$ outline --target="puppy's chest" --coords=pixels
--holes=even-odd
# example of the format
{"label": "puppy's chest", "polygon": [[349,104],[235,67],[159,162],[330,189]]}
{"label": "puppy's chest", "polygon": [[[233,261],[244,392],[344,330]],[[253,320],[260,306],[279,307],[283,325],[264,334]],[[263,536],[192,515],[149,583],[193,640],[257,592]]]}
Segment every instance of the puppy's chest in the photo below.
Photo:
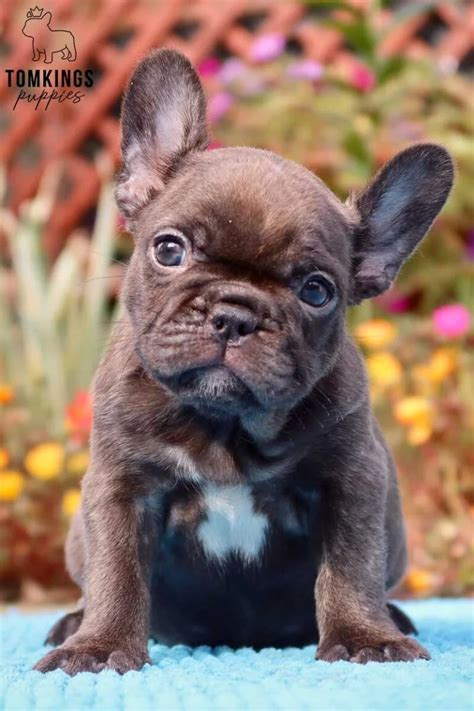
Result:
{"label": "puppy's chest", "polygon": [[187,490],[171,492],[163,534],[163,544],[176,547],[176,540],[181,539],[187,546],[191,546],[210,562],[223,563],[235,557],[245,564],[258,564],[271,549],[277,539],[284,537],[296,537],[307,536],[310,528],[307,508],[292,495],[281,491],[263,491],[246,483],[234,484],[219,484],[207,482],[193,491]]}
{"label": "puppy's chest", "polygon": [[195,530],[195,536],[207,557],[223,560],[232,554],[237,555],[246,562],[259,559],[262,553],[269,533],[270,519],[269,513],[258,509],[256,500],[252,487],[244,484],[236,485],[217,485],[209,483],[203,489],[200,503],[202,514],[202,518],[198,523]]}
{"label": "puppy's chest", "polygon": [[175,445],[164,450],[176,480],[166,496],[163,536],[163,552],[178,555],[191,553],[193,557],[204,558],[209,562],[224,563],[235,557],[245,564],[258,564],[271,555],[278,556],[277,550],[280,542],[287,547],[290,540],[308,536],[315,517],[315,492],[297,486],[298,477],[292,473],[291,459],[284,455],[270,458],[263,453],[253,451],[241,442],[221,443],[211,439],[196,451],[189,447]]}

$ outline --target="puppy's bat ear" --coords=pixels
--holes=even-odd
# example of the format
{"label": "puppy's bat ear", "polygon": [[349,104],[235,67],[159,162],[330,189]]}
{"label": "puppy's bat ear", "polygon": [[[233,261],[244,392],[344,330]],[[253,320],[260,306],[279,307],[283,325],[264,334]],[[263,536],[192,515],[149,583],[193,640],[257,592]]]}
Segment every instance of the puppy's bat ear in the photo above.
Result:
{"label": "puppy's bat ear", "polygon": [[453,162],[448,152],[441,146],[434,144],[417,144],[401,152],[383,167],[364,190],[351,196],[347,203],[356,213],[356,229],[354,239],[352,304],[380,294],[390,287],[404,261],[410,256],[429,229],[433,221],[442,208],[452,187],[454,176]]}
{"label": "puppy's bat ear", "polygon": [[119,176],[116,191],[117,203],[125,216],[132,220],[141,208],[156,194],[161,190],[180,159],[190,152],[205,149],[209,140],[206,125],[206,102],[200,81],[190,62],[181,54],[173,50],[163,49],[151,53],[139,64],[130,80],[123,100],[121,120],[122,128],[122,148],[123,168]]}

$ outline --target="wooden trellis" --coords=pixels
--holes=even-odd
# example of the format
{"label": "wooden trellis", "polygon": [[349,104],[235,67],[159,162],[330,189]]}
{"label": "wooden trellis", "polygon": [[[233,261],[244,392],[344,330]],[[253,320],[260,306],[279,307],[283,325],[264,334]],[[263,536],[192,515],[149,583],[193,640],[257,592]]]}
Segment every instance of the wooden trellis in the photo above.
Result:
{"label": "wooden trellis", "polygon": [[[94,71],[94,83],[79,104],[52,104],[46,112],[22,101],[12,112],[18,88],[8,89],[4,74],[0,86],[0,163],[7,165],[8,203],[15,210],[35,193],[42,176],[50,163],[60,160],[64,167],[64,176],[48,231],[47,246],[51,254],[56,253],[69,232],[83,221],[95,206],[100,180],[94,159],[99,151],[106,151],[115,166],[119,163],[119,119],[120,99],[125,83],[138,59],[153,47],[164,46],[179,48],[195,63],[217,51],[251,63],[251,48],[257,36],[269,33],[283,34],[302,55],[320,62],[350,66],[356,59],[346,47],[342,34],[322,22],[323,8],[316,3],[290,2],[283,0],[163,0],[156,2],[141,0],[98,0],[94,3],[75,3],[71,0],[48,0],[47,10],[53,14],[53,27],[66,28],[76,37],[77,59],[71,68]],[[380,50],[387,55],[428,56],[460,64],[472,61],[474,16],[474,6],[441,1],[435,10],[409,16],[389,33]],[[2,29],[2,66],[14,69],[51,68],[42,61],[32,62],[31,41],[20,32],[31,3],[19,5],[15,0],[1,0],[0,21]],[[390,22],[391,10],[383,9],[376,19],[382,27]],[[352,0],[353,4],[365,7],[371,0]],[[53,66],[63,66],[69,63],[60,61]]]}

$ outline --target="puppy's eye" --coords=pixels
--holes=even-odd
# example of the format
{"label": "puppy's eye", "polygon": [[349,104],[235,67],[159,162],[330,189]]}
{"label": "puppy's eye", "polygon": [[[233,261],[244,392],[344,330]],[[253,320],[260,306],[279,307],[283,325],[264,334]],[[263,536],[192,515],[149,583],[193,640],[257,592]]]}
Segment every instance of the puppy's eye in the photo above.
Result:
{"label": "puppy's eye", "polygon": [[313,275],[307,279],[300,291],[299,297],[305,302],[315,307],[320,308],[326,305],[332,298],[334,294],[334,289],[330,282],[322,276],[318,275]]}
{"label": "puppy's eye", "polygon": [[156,260],[160,265],[168,267],[177,267],[182,266],[186,258],[186,249],[179,238],[171,234],[169,235],[162,235],[156,239],[154,246],[154,256]]}

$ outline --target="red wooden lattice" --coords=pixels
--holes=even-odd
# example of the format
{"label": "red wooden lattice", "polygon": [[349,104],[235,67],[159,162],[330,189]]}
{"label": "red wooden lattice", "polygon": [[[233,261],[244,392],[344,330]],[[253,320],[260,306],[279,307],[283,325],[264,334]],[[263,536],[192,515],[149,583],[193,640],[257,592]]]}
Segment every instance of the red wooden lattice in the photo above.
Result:
{"label": "red wooden lattice", "polygon": [[[322,6],[282,0],[163,0],[156,2],[141,0],[98,0],[93,3],[78,4],[70,0],[49,0],[46,9],[53,14],[52,27],[69,29],[76,37],[77,59],[69,68],[94,70],[95,81],[79,104],[66,103],[35,111],[33,105],[23,102],[12,112],[18,88],[8,90],[3,71],[0,86],[0,160],[7,168],[9,206],[15,209],[34,194],[48,165],[59,160],[64,164],[64,177],[47,233],[48,247],[52,254],[56,253],[68,233],[83,220],[96,203],[100,180],[95,160],[97,153],[105,150],[115,166],[119,164],[119,114],[120,98],[126,81],[138,59],[153,47],[166,46],[179,48],[195,63],[218,50],[251,62],[251,47],[258,35],[278,32],[297,45],[303,55],[323,63],[337,64],[348,69],[356,59],[345,46],[343,35],[322,22]],[[389,33],[380,50],[387,55],[402,53],[407,56],[442,58],[459,64],[473,55],[474,5],[440,1],[434,11],[409,16]],[[59,60],[51,65],[32,61],[31,40],[20,33],[30,4],[19,4],[13,0],[2,0],[0,7],[0,22],[3,32],[2,42],[3,66],[14,69],[65,67],[69,62]],[[386,9],[378,12],[376,20],[381,26],[388,25],[392,11]],[[363,8],[370,6],[370,0],[352,0],[353,4]]]}

